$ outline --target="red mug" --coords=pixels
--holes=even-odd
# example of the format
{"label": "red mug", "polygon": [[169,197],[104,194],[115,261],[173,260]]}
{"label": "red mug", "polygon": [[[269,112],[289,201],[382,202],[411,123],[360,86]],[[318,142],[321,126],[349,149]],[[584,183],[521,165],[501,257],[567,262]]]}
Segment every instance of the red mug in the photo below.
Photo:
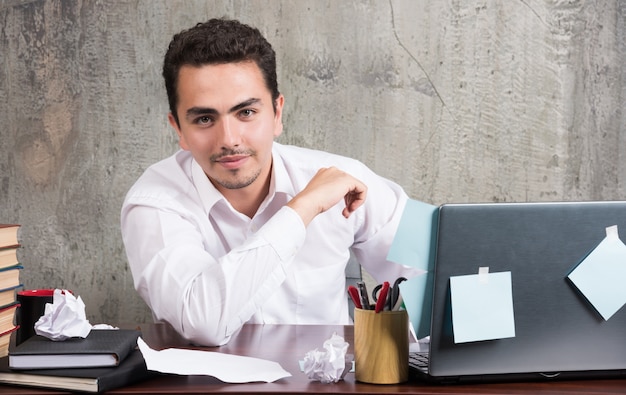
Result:
{"label": "red mug", "polygon": [[16,345],[18,345],[35,334],[34,325],[45,312],[45,307],[46,303],[53,303],[54,289],[35,289],[31,290],[22,290],[17,293],[17,300],[20,304],[16,312],[16,322],[19,327],[16,332]]}

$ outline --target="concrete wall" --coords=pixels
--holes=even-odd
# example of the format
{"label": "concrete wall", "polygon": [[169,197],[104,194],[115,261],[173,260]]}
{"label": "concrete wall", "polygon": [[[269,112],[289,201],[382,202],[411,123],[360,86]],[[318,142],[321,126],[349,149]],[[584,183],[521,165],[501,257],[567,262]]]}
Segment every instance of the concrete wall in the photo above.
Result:
{"label": "concrete wall", "polygon": [[626,2],[622,0],[571,1],[507,0],[496,1],[368,0],[338,1],[72,0],[0,0],[0,222],[22,223],[22,278],[26,287],[66,287],[83,297],[91,323],[150,321],[150,313],[133,289],[119,230],[119,211],[125,192],[147,166],[177,150],[176,136],[166,123],[167,104],[160,74],[163,53],[173,33],[211,17],[230,16],[261,28],[278,53],[280,88],[286,97],[285,132],[279,141],[328,150],[360,159],[376,171],[400,183],[413,198],[432,203],[623,199],[626,171],[623,100],[626,95]]}

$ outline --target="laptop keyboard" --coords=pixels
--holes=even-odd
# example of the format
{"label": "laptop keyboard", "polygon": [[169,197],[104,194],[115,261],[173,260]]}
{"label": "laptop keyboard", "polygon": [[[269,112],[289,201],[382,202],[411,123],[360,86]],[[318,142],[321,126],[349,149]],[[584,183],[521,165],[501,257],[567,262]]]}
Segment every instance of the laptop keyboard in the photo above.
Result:
{"label": "laptop keyboard", "polygon": [[409,368],[421,371],[426,373],[428,372],[429,356],[428,352],[409,352]]}

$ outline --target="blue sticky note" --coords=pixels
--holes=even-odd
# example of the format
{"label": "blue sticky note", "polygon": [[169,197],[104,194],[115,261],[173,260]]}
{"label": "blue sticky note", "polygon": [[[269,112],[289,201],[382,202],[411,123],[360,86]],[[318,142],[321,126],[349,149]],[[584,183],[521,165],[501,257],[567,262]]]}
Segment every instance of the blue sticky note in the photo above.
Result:
{"label": "blue sticky note", "polygon": [[595,308],[606,321],[610,318],[626,303],[626,288],[623,283],[626,278],[626,245],[619,239],[617,225],[606,229],[607,235],[589,255],[568,275],[569,279]]}
{"label": "blue sticky note", "polygon": [[432,287],[436,242],[438,207],[415,200],[409,199],[406,205],[386,260],[423,270],[425,273],[400,284],[401,294],[410,319],[418,338],[430,335],[430,322],[432,307]]}
{"label": "blue sticky note", "polygon": [[511,272],[486,273],[481,272],[477,274],[450,277],[453,334],[455,343],[462,343],[515,337],[515,328],[512,293]]}
{"label": "blue sticky note", "polygon": [[434,271],[430,270],[422,275],[409,279],[400,284],[401,294],[403,298],[403,302],[408,314],[417,338],[420,339],[430,335],[431,316],[432,308],[432,299]]}

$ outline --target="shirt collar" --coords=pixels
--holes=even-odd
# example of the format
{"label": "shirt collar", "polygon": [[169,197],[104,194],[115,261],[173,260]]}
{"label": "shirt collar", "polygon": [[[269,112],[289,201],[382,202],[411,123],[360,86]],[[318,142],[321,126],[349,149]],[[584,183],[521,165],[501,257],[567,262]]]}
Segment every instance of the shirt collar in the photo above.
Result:
{"label": "shirt collar", "polygon": [[272,152],[273,159],[272,174],[272,181],[270,189],[270,196],[274,193],[283,193],[289,196],[290,198],[296,195],[296,191],[294,190],[294,186],[291,181],[290,183],[291,177],[280,153],[280,149],[281,145],[274,142]]}
{"label": "shirt collar", "polygon": [[223,195],[216,189],[195,159],[192,159],[192,181],[204,207],[206,213],[209,213],[212,207],[218,202],[225,199]]}

